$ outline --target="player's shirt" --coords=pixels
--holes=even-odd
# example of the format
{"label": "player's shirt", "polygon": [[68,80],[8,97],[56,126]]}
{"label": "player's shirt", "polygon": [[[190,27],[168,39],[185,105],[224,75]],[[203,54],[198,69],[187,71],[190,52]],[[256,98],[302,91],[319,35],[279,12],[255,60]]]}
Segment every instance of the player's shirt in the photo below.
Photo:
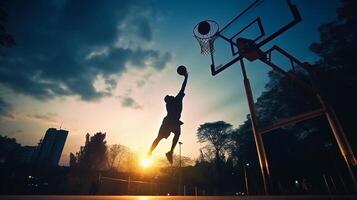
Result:
{"label": "player's shirt", "polygon": [[166,104],[167,114],[166,118],[171,121],[179,121],[179,118],[180,120],[183,105],[182,101],[185,95],[185,93],[180,91],[177,95],[173,100],[167,102]]}

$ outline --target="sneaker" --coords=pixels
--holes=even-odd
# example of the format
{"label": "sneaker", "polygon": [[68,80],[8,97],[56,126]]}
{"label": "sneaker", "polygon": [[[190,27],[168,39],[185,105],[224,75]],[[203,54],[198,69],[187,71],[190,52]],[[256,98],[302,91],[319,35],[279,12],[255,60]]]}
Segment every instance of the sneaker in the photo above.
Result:
{"label": "sneaker", "polygon": [[167,152],[166,154],[167,160],[171,163],[169,164],[173,164],[173,153],[171,152]]}

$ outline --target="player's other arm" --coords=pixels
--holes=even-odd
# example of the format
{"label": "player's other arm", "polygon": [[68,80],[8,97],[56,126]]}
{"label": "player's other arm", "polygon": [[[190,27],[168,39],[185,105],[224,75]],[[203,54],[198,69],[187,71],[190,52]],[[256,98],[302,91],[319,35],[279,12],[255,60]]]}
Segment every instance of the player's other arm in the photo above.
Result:
{"label": "player's other arm", "polygon": [[183,76],[185,77],[180,90],[177,96],[182,95],[184,95],[184,93],[186,86],[188,77],[188,73],[187,73]]}

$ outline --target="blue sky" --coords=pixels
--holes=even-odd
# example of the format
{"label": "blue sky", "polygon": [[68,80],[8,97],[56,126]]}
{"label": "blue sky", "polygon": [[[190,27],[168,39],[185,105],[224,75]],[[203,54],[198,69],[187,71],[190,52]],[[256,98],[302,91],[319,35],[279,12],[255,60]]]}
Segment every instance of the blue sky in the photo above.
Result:
{"label": "blue sky", "polygon": [[[69,152],[77,151],[84,141],[84,134],[99,131],[107,132],[108,144],[121,143],[138,152],[146,152],[155,137],[162,119],[166,113],[163,98],[166,94],[174,94],[179,90],[182,80],[176,73],[176,67],[181,64],[186,65],[190,73],[184,105],[182,119],[185,123],[181,140],[184,144],[183,154],[193,157],[197,156],[200,145],[196,141],[195,132],[199,124],[211,121],[224,120],[238,127],[244,120],[248,113],[239,66],[235,65],[213,78],[209,72],[210,58],[200,55],[199,45],[193,36],[192,29],[200,20],[211,19],[217,21],[221,27],[252,1],[244,0],[210,1],[166,1],[162,0],[144,1],[71,1],[67,0],[37,1],[14,0],[5,2],[8,15],[7,29],[15,38],[17,45],[9,49],[0,48],[0,134],[16,138],[23,145],[35,145],[49,127],[58,127],[63,123],[62,127],[70,131],[61,162],[66,164]],[[276,44],[303,61],[313,62],[318,58],[307,49],[311,43],[319,40],[318,26],[332,20],[336,17],[337,0],[324,1],[320,0],[295,0],[303,19],[301,23],[264,47],[264,49]],[[286,8],[285,0],[266,0],[250,14],[253,16],[259,13],[268,32],[289,21],[291,17]],[[246,63],[255,98],[263,91],[269,69],[257,61]],[[231,57],[226,54],[226,46],[217,42],[217,57],[227,60]],[[171,141],[171,137],[160,144],[156,153],[159,156],[167,150]],[[236,26],[241,26],[247,22],[243,20]]]}

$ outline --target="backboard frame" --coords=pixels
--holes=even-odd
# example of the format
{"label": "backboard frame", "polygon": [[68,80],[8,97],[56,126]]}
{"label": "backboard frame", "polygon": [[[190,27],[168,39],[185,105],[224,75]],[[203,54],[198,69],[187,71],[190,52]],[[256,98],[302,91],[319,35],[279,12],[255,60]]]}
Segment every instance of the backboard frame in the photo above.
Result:
{"label": "backboard frame", "polygon": [[[228,38],[222,34],[233,22],[237,20],[241,17],[249,10],[253,8],[263,1],[261,0],[255,0],[244,10],[223,27],[222,29],[217,32],[217,36],[221,38],[229,43],[231,47],[232,55],[237,56],[225,64],[221,64],[216,67],[214,57],[214,52],[211,53],[211,74],[214,76],[218,74],[226,69],[241,59],[245,56],[240,55],[238,51],[234,51],[233,48],[238,48],[235,39],[238,35],[249,27],[256,23],[257,23],[260,31],[260,35],[254,39],[255,42],[265,36],[264,28],[262,23],[260,17],[256,18],[247,25],[231,38]],[[278,30],[268,36],[260,42],[256,44],[258,48],[263,46],[280,35],[288,30],[292,27],[299,23],[302,19],[300,14],[296,6],[291,3],[290,0],[287,0],[288,7],[293,17],[291,21],[282,27]]]}

